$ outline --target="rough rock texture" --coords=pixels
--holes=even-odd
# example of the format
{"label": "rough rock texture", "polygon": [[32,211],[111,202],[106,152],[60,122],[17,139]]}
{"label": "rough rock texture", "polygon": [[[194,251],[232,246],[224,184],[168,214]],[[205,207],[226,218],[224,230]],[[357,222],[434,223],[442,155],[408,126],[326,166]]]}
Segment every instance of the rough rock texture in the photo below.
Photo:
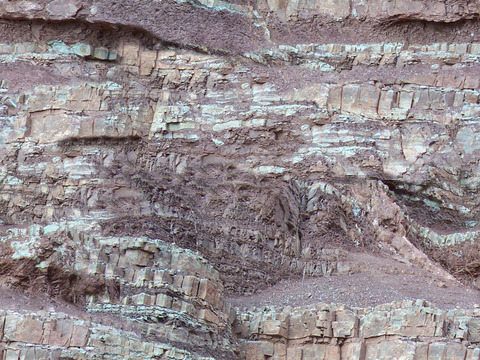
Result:
{"label": "rough rock texture", "polygon": [[[23,309],[5,306],[0,316],[0,359],[138,358],[169,359],[480,359],[480,312],[471,309],[441,310],[420,300],[369,308],[319,304],[308,307],[233,308],[228,299],[256,293],[282,280],[296,282],[303,277],[351,276],[373,265],[358,253],[399,262],[398,267],[377,269],[395,276],[409,272],[437,287],[480,287],[479,241],[480,133],[480,67],[479,2],[410,0],[224,1],[0,0],[0,287],[31,299],[45,292],[47,301],[75,304],[77,310],[45,310],[48,305]],[[478,290],[471,290],[467,304],[480,302]]]}
{"label": "rough rock texture", "polygon": [[235,332],[247,339],[243,344],[247,358],[252,359],[353,359],[479,359],[480,349],[475,345],[479,340],[476,329],[478,312],[452,311],[446,312],[438,311],[422,301],[406,301],[364,309],[352,309],[345,306],[320,304],[305,308],[270,308],[241,311],[235,327]]}

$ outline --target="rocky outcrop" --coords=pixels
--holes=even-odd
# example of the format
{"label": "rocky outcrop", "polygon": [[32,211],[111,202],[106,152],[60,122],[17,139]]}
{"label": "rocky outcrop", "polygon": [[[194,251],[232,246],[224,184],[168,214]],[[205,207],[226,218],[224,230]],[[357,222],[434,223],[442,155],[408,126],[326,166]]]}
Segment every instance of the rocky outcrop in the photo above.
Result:
{"label": "rocky outcrop", "polygon": [[[274,217],[276,225],[268,230],[252,227],[242,236],[268,238],[290,259],[274,254],[253,255],[248,243],[238,242],[250,259],[272,257],[272,263],[290,262],[291,269],[302,269],[305,262],[291,259],[314,245],[308,237],[309,230],[299,230],[299,212],[311,219],[319,210],[315,202],[322,198],[336,198],[336,206],[347,212],[348,232],[339,225],[338,232],[358,245],[373,229],[361,221],[366,215],[373,227],[377,227],[375,206],[362,202],[365,191],[347,184],[353,176],[364,186],[379,179],[398,195],[405,218],[392,217],[412,227],[411,233],[432,222],[416,209],[423,208],[433,219],[450,210],[451,232],[464,231],[475,222],[477,199],[475,192],[475,117],[478,111],[475,66],[476,53],[476,44],[441,44],[405,47],[401,44],[296,46],[245,54],[248,59],[226,60],[220,56],[196,54],[190,51],[152,50],[135,43],[126,43],[116,48],[93,47],[83,43],[50,42],[5,45],[3,55],[6,62],[34,59],[42,64],[51,61],[65,62],[78,69],[69,80],[57,78],[54,85],[43,84],[44,78],[31,79],[27,86],[14,88],[5,80],[3,84],[4,120],[4,223],[47,220],[95,215],[105,218],[146,215],[194,221],[209,227],[208,214],[171,208],[174,199],[160,198],[151,191],[158,187],[158,177],[186,179],[200,168],[216,168],[218,173],[235,162],[235,180],[225,182],[240,196],[237,183],[243,181],[264,195],[264,204],[251,204],[256,220],[270,218],[267,207],[276,202],[279,208]],[[334,74],[348,65],[355,68],[372,67],[381,75],[390,68],[394,75],[352,80]],[[306,85],[276,80],[282,74],[288,75],[287,69],[319,74],[323,77]],[[266,177],[271,184],[282,184],[279,191],[263,190],[255,185],[260,177]],[[226,217],[240,209],[224,203],[216,211]],[[237,250],[222,245],[217,249],[234,255]],[[326,252],[318,252],[318,258],[331,262]],[[433,66],[434,76],[428,77],[425,66]],[[98,68],[106,74],[106,79],[98,79]],[[284,70],[259,67],[274,64]],[[417,67],[419,71],[410,76],[409,67]],[[275,226],[286,223],[290,226],[275,230]],[[171,151],[158,152],[165,144]],[[124,84],[129,78],[137,78],[134,83]],[[333,178],[344,179],[331,186]],[[190,144],[187,148],[177,148],[182,143]],[[238,215],[232,221],[239,226]],[[451,74],[451,67],[461,68]],[[138,173],[148,175],[140,180]],[[104,185],[98,186],[98,175]]]}
{"label": "rocky outcrop", "polygon": [[[16,261],[22,260],[21,265],[2,275],[2,282],[28,287],[24,277],[46,278],[45,283],[36,282],[37,287],[43,286],[47,292],[70,296],[74,302],[84,298],[86,311],[83,315],[42,311],[32,312],[6,310],[1,315],[0,348],[6,359],[13,358],[89,359],[104,358],[154,359],[162,356],[169,359],[203,359],[207,358],[230,359],[239,357],[238,341],[232,334],[231,325],[235,318],[235,312],[223,299],[223,285],[216,270],[204,259],[197,254],[162,241],[145,238],[94,238],[80,231],[81,224],[52,224],[45,227],[33,226],[21,231],[11,232],[3,238],[15,251],[10,257]],[[41,239],[62,239],[65,233],[67,240],[57,242],[57,247],[49,248],[45,245],[40,249]],[[115,320],[106,323],[105,317]]]}
{"label": "rocky outcrop", "polygon": [[478,283],[479,155],[479,4],[474,1],[301,1],[297,2],[155,1],[0,1],[0,286],[32,296],[41,292],[79,306],[81,314],[57,311],[6,309],[1,314],[0,350],[4,359],[52,358],[337,359],[478,359],[478,310],[441,311],[424,302],[406,302],[365,309],[320,304],[306,308],[232,309],[224,295],[248,295],[288,277],[345,275],[362,269],[348,257],[360,250],[393,257],[413,268],[423,267],[438,284]]}
{"label": "rocky outcrop", "polygon": [[243,347],[249,359],[314,359],[478,359],[480,355],[478,346],[477,311],[467,312],[462,310],[445,312],[432,308],[430,304],[421,301],[396,303],[365,309],[353,309],[340,305],[330,305],[322,304],[306,308],[272,308],[239,310],[240,315],[234,330],[244,338]]}

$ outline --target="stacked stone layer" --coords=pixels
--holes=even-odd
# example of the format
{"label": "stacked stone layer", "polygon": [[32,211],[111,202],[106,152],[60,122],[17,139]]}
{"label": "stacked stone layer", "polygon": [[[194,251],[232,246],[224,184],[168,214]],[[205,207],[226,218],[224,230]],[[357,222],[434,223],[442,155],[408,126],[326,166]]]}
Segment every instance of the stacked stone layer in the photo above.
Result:
{"label": "stacked stone layer", "polygon": [[[319,305],[308,308],[233,309],[225,300],[225,294],[251,293],[290,275],[319,276],[346,274],[360,270],[347,257],[358,249],[375,250],[422,268],[444,281],[453,281],[452,273],[472,282],[479,274],[474,252],[478,250],[480,128],[479,1],[372,1],[368,0],[264,1],[153,1],[0,0],[0,252],[0,284],[17,290],[42,291],[85,306],[85,317],[55,312],[5,310],[0,315],[0,357],[7,359],[130,358],[205,359],[479,359],[479,312],[467,310],[445,312],[423,302],[397,303],[371,309],[355,309],[340,305]],[[441,259],[449,274],[433,261]],[[105,318],[118,323],[107,326]]]}

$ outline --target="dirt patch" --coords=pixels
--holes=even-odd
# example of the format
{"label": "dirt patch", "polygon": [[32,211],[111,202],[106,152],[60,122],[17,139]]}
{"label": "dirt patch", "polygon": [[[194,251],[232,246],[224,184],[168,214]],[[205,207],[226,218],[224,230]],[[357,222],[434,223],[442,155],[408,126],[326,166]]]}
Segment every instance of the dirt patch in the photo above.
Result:
{"label": "dirt patch", "polygon": [[299,277],[291,280],[284,280],[269,288],[250,296],[233,296],[226,299],[235,306],[243,307],[252,306],[300,306],[318,303],[340,303],[359,308],[370,307],[394,301],[424,299],[432,303],[440,309],[451,309],[460,308],[467,309],[480,306],[480,291],[464,286],[459,283],[447,283],[436,278],[420,269],[412,267],[388,258],[356,253],[351,255],[350,260],[354,262],[360,271],[347,275],[336,275],[320,277],[312,277],[303,279]]}

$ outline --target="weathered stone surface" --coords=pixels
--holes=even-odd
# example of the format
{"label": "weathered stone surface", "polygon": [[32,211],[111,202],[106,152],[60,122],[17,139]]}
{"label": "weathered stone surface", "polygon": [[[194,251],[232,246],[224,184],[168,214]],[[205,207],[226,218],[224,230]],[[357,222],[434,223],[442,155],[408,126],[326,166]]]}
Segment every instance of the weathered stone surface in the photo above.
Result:
{"label": "weathered stone surface", "polygon": [[50,2],[46,5],[46,10],[50,17],[54,20],[63,20],[74,17],[82,6],[78,0],[55,0]]}
{"label": "weathered stone surface", "polygon": [[[448,322],[452,328],[463,328],[466,312],[462,311],[443,312],[429,307],[426,303],[402,302],[365,309],[345,309],[337,305],[322,305],[321,309],[312,307],[276,309],[271,307],[268,311],[240,313],[238,320],[242,319],[242,325],[250,330],[242,336],[247,339],[262,328],[263,340],[254,342],[246,341],[242,344],[246,352],[252,356],[271,356],[275,359],[285,356],[283,348],[267,354],[265,346],[266,338],[273,344],[280,339],[286,339],[286,359],[293,359],[394,359],[463,359],[476,353],[467,343],[459,343],[454,332],[444,333],[444,321]],[[309,320],[317,314],[323,319],[322,327],[333,327],[333,334],[327,336],[308,326]],[[468,315],[468,328],[476,329],[476,318]],[[337,340],[346,338],[352,339],[339,347]],[[302,319],[303,326],[297,326],[299,319]],[[278,332],[288,326],[288,332]],[[279,319],[274,321],[269,319],[275,317]],[[325,314],[335,314],[326,317]]]}
{"label": "weathered stone surface", "polygon": [[95,48],[93,53],[93,57],[100,60],[108,60],[109,56],[109,52],[107,48],[102,47],[99,47]]}
{"label": "weathered stone surface", "polygon": [[[84,316],[7,311],[0,325],[0,357],[16,359],[41,358],[166,358],[171,359],[242,358],[239,342],[248,359],[478,359],[479,328],[477,311],[444,312],[423,304],[406,303],[361,310],[327,304],[304,308],[239,310],[237,316],[225,301],[224,293],[250,293],[290,275],[332,276],[353,271],[344,254],[356,247],[393,256],[430,272],[436,283],[445,285],[453,278],[426,255],[451,267],[452,273],[477,277],[473,247],[478,246],[479,188],[479,82],[478,3],[416,0],[380,1],[312,0],[289,2],[270,0],[249,4],[222,0],[190,2],[20,0],[0,2],[0,238],[2,286],[47,293],[87,307]],[[122,324],[96,323],[95,316],[104,315]]]}

